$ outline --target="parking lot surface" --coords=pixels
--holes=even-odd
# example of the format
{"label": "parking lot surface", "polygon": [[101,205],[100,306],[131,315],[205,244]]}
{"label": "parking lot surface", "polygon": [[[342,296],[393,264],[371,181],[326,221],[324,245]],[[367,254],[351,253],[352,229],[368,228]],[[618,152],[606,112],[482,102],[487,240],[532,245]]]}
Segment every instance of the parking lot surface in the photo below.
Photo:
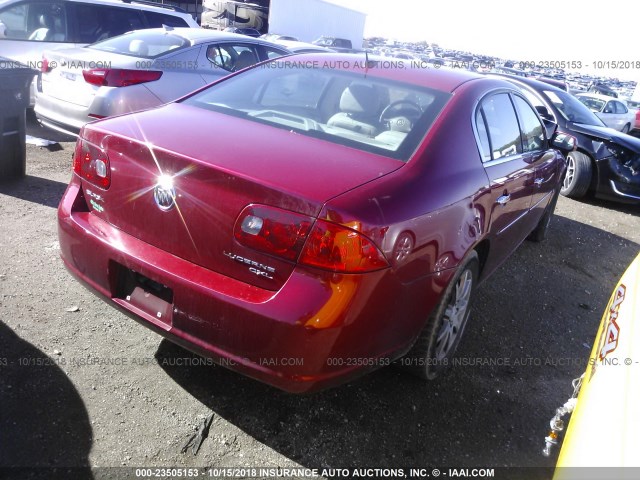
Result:
{"label": "parking lot surface", "polygon": [[[618,278],[640,249],[640,208],[595,200],[575,201],[560,197],[547,241],[537,244],[527,242],[479,289],[470,322],[457,354],[457,366],[437,381],[425,385],[392,365],[344,386],[309,396],[291,396],[219,367],[201,364],[197,357],[168,342],[93,296],[68,274],[60,261],[56,227],[56,208],[71,174],[72,141],[30,125],[30,134],[61,140],[60,144],[47,148],[28,146],[26,179],[0,185],[0,397],[0,466],[185,467],[236,467],[381,468],[551,467],[556,459],[541,456],[550,418],[572,393],[571,380],[583,372],[604,307]],[[215,413],[210,432],[197,455],[180,453],[184,444],[209,413]]]}

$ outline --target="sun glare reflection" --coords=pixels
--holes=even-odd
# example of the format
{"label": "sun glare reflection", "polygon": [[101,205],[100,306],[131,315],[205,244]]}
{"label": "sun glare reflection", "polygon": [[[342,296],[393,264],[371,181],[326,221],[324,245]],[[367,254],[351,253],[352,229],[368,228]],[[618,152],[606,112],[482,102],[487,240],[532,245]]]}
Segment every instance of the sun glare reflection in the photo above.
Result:
{"label": "sun glare reflection", "polygon": [[[130,202],[138,199],[150,192],[152,192],[157,186],[168,191],[174,191],[175,178],[176,179],[195,170],[196,166],[192,164],[187,166],[174,174],[170,174],[162,170],[155,151],[156,146],[148,139],[137,117],[135,116],[129,116],[134,122],[143,144],[146,146],[157,169],[157,173],[149,170],[146,171],[151,177],[156,179],[155,184],[151,185],[129,195],[127,200]],[[197,254],[199,254],[197,246],[180,208],[179,201],[180,195],[174,193],[174,204],[180,220],[184,227]]]}

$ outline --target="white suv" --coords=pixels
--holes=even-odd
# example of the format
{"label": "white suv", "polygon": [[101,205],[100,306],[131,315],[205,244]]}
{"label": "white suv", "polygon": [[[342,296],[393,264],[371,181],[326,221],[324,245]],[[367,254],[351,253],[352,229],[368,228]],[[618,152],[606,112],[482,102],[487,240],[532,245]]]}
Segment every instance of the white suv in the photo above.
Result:
{"label": "white suv", "polygon": [[[0,56],[21,62],[39,71],[43,51],[57,48],[82,46],[134,30],[160,27],[164,25],[172,27],[199,27],[192,16],[178,8],[148,1],[122,0],[0,0]],[[32,88],[32,104],[34,97]]]}

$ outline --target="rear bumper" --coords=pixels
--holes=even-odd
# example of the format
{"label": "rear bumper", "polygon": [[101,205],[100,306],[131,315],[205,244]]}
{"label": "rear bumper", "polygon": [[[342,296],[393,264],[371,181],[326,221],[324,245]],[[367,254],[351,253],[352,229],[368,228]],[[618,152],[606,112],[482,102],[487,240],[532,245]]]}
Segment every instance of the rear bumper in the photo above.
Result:
{"label": "rear bumper", "polygon": [[133,85],[128,87],[116,88],[100,87],[87,106],[56,98],[44,92],[41,87],[37,91],[34,111],[40,123],[48,127],[76,137],[84,125],[98,119],[127,113],[160,105],[162,102],[143,85]]}
{"label": "rear bumper", "polygon": [[36,101],[34,111],[39,122],[47,127],[64,133],[70,135],[77,136],[80,130],[84,124],[95,119],[87,117],[85,107],[79,107],[70,103],[57,101],[38,91],[36,97]]}
{"label": "rear bumper", "polygon": [[[69,271],[107,301],[141,323],[174,342],[231,369],[286,391],[297,393],[308,392],[337,385],[371,370],[387,365],[410,348],[426,319],[452,275],[452,270],[430,275],[410,284],[400,284],[390,269],[362,275],[335,275],[324,272],[307,272],[296,269],[279,291],[265,290],[222,275],[162,251],[119,230],[87,211],[79,181],[74,177],[61,202],[58,213],[61,256]],[[169,288],[174,296],[160,319],[149,309],[140,308],[120,292],[118,271],[132,271]]]}

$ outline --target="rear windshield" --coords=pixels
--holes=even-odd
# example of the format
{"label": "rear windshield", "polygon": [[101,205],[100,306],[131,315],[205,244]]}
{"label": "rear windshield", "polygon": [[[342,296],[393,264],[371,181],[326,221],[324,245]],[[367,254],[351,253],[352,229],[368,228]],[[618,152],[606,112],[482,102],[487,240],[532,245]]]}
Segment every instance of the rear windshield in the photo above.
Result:
{"label": "rear windshield", "polygon": [[386,80],[365,72],[347,72],[335,69],[315,67],[325,61],[312,61],[302,65],[289,58],[264,64],[221,82],[184,100],[186,104],[293,131],[298,133],[404,161],[408,160],[450,97],[448,93],[414,85]]}
{"label": "rear windshield", "polygon": [[89,48],[107,52],[121,54],[136,57],[147,58],[151,59],[162,55],[170,51],[173,51],[190,45],[189,40],[172,33],[167,32],[149,31],[142,30],[114,37],[91,45]]}

